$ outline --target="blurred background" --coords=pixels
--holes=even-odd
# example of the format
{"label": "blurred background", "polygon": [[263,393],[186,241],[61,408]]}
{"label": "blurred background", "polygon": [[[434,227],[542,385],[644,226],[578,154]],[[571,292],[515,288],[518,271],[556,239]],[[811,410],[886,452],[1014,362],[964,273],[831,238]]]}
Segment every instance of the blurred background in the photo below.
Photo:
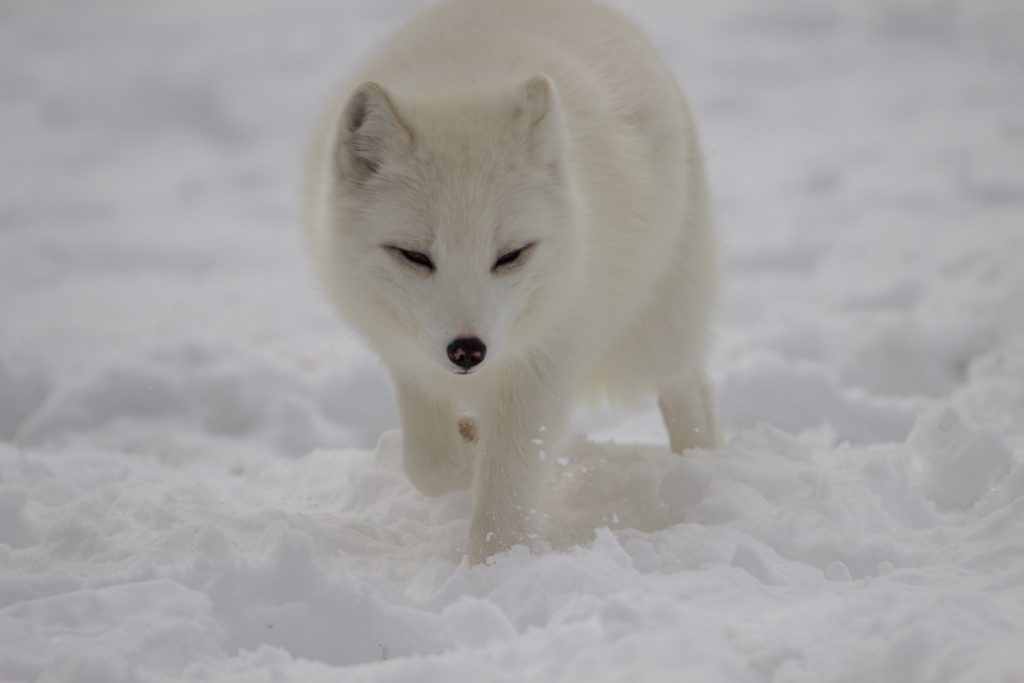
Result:
{"label": "blurred background", "polygon": [[[369,447],[395,421],[388,383],[381,369],[327,308],[309,280],[296,223],[301,157],[310,125],[354,61],[395,25],[427,2],[409,0],[268,2],[42,2],[9,0],[0,7],[0,306],[4,320],[0,349],[0,438],[23,444],[58,442],[86,432],[143,450],[167,448],[166,435],[251,436],[261,446],[296,457],[317,445]],[[728,429],[767,420],[787,430],[823,429],[830,438],[869,442],[903,438],[922,404],[962,389],[972,359],[1020,344],[1019,264],[1024,209],[1024,5],[1016,0],[712,1],[674,2],[616,2],[648,30],[677,73],[694,106],[709,163],[722,233],[727,287],[713,367]],[[601,411],[579,423],[587,430],[612,429],[625,438],[662,438],[651,413],[629,418]]]}

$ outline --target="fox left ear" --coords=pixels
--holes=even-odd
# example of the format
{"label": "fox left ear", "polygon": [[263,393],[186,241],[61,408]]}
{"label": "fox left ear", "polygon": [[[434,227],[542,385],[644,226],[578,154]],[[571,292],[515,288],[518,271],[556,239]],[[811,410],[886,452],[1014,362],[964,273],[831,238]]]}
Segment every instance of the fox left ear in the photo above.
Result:
{"label": "fox left ear", "polygon": [[344,107],[340,124],[336,153],[336,160],[343,175],[362,181],[376,174],[381,166],[389,159],[399,157],[407,153],[412,141],[412,132],[400,115],[390,94],[379,83],[365,82],[351,94]]}
{"label": "fox left ear", "polygon": [[532,158],[542,165],[549,165],[557,162],[561,159],[564,148],[564,135],[561,113],[554,84],[549,77],[543,74],[538,74],[529,78],[518,87],[513,116],[524,126],[526,138]]}

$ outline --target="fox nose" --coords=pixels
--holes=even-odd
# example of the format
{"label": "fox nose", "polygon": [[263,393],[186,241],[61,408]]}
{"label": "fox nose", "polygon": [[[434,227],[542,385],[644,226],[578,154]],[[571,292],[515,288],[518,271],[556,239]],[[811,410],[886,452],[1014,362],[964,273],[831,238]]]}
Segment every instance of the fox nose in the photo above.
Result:
{"label": "fox nose", "polygon": [[484,359],[486,354],[486,346],[478,337],[460,337],[451,342],[447,348],[447,354],[451,362],[467,371],[481,363]]}

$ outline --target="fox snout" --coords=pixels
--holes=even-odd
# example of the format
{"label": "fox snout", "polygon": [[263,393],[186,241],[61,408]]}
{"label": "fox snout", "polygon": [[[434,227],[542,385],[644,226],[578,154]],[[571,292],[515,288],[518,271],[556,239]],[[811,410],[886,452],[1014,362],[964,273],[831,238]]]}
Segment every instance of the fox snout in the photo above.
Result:
{"label": "fox snout", "polygon": [[468,373],[473,368],[482,363],[486,355],[486,346],[483,341],[476,337],[458,337],[447,346],[447,355],[451,362],[462,369],[462,374]]}

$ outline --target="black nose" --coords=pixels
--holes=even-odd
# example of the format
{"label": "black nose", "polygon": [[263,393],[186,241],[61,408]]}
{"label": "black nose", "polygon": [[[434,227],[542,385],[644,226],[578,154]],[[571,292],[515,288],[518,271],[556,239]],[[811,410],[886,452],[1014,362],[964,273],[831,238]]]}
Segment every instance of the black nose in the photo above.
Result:
{"label": "black nose", "polygon": [[476,366],[484,360],[486,353],[486,346],[480,339],[475,337],[467,338],[460,337],[451,342],[447,348],[447,354],[452,363],[466,370]]}

